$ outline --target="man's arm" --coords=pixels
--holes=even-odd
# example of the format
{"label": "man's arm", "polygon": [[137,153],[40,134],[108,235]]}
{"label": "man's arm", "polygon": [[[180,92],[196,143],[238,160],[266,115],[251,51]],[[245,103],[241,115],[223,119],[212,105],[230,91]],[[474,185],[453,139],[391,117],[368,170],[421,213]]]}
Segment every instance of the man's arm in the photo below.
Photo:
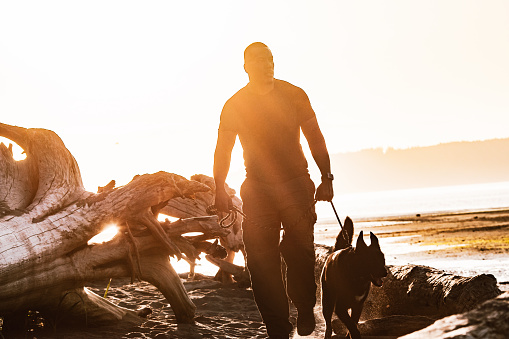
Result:
{"label": "man's arm", "polygon": [[313,117],[304,122],[301,126],[304,135],[307,141],[314,159],[319,168],[322,175],[322,182],[318,187],[315,195],[316,200],[331,201],[334,195],[333,188],[332,179],[328,178],[327,174],[331,172],[329,152],[328,153],[324,137],[319,127],[316,117]]}
{"label": "man's arm", "polygon": [[227,193],[225,187],[226,178],[229,171],[231,159],[231,155],[236,139],[237,134],[235,132],[219,130],[216,147],[214,155],[214,161],[213,172],[216,188],[215,206],[219,211],[228,212],[233,206],[231,198]]}

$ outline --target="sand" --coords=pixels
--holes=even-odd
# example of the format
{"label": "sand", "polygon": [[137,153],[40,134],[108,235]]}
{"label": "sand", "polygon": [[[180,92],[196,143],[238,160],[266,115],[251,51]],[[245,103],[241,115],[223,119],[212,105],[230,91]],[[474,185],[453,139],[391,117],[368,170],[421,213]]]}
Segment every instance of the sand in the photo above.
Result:
{"label": "sand", "polygon": [[[409,263],[427,265],[462,275],[469,276],[484,273],[491,273],[496,277],[502,290],[508,290],[509,278],[505,265],[509,262],[509,210],[491,210],[478,212],[462,212],[416,216],[403,216],[354,220],[356,232],[363,230],[367,235],[371,231],[379,237],[382,249],[385,253],[387,265],[396,265]],[[266,338],[265,329],[253,300],[251,289],[224,285],[213,280],[208,276],[198,275],[194,281],[186,280],[182,274],[185,287],[196,306],[196,323],[192,325],[178,325],[171,308],[159,291],[148,283],[140,282],[132,284],[126,279],[114,279],[108,294],[108,299],[121,306],[136,310],[142,307],[150,307],[152,312],[141,326],[132,328],[110,327],[71,329],[57,328],[55,333],[40,332],[34,334],[38,338]],[[316,243],[332,244],[339,229],[338,225],[331,224],[315,229]],[[306,338],[322,338],[325,331],[318,304],[315,311],[319,323],[314,333]],[[89,286],[95,292],[102,296],[108,281],[102,281]],[[291,313],[294,317],[297,311],[292,307]],[[375,337],[379,339],[387,339],[392,337]],[[296,333],[293,338],[300,338]]]}

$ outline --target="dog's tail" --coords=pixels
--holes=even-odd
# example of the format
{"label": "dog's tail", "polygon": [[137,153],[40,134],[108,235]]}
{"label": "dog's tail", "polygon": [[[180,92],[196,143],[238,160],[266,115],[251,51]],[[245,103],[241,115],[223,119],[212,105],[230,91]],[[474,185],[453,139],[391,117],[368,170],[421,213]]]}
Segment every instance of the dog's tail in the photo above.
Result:
{"label": "dog's tail", "polygon": [[346,217],[343,227],[338,235],[336,239],[336,242],[334,246],[334,251],[340,250],[349,247],[350,245],[351,247],[354,230],[353,229],[353,223],[350,217]]}

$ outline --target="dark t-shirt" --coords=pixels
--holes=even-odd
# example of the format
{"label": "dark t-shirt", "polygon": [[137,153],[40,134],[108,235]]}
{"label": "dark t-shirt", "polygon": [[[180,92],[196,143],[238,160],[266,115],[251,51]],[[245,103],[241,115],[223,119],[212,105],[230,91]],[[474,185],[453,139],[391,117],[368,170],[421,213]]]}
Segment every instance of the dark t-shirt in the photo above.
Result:
{"label": "dark t-shirt", "polygon": [[273,90],[263,96],[252,92],[246,86],[240,90],[225,103],[221,115],[220,130],[234,132],[238,135],[244,151],[244,156],[247,178],[269,183],[286,181],[308,173],[307,163],[300,142],[300,128],[303,123],[315,116],[306,93],[301,89],[285,81],[275,80]]}

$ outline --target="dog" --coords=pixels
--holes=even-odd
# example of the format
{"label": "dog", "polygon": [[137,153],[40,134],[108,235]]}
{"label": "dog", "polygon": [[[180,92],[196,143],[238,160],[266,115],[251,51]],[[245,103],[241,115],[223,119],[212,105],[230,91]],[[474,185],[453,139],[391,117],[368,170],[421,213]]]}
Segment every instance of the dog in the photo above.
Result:
{"label": "dog", "polygon": [[[363,305],[368,295],[372,283],[376,286],[382,286],[383,278],[387,276],[387,271],[385,265],[385,257],[379,246],[378,238],[370,231],[371,244],[367,246],[363,238],[362,230],[358,237],[355,248],[352,247],[353,221],[347,216],[343,227],[336,239],[333,253],[329,255],[324,265],[321,277],[322,303],[322,310],[326,326],[325,338],[330,339],[332,335],[331,317],[334,311],[338,317],[346,326],[349,332],[345,338],[358,339],[362,338],[357,326],[362,310]],[[349,315],[348,309],[352,309]]]}

